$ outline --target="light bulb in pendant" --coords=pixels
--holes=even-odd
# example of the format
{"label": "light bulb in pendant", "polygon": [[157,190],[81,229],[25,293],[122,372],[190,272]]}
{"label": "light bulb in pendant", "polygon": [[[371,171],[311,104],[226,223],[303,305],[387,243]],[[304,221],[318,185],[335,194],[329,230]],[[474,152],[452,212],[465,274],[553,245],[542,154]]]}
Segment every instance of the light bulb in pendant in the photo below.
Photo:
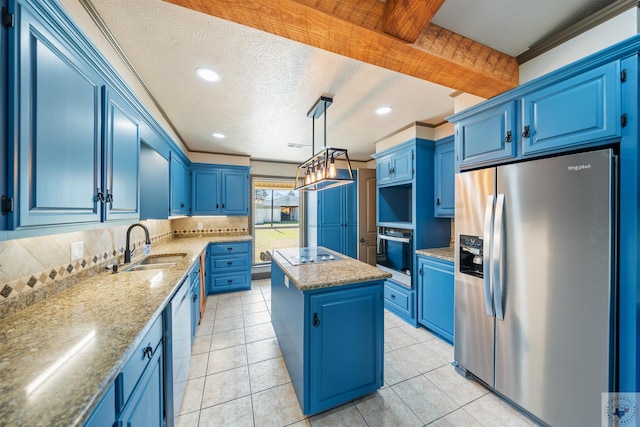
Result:
{"label": "light bulb in pendant", "polygon": [[328,177],[331,178],[335,178],[337,174],[335,163],[335,160],[332,155],[330,162],[328,170]]}
{"label": "light bulb in pendant", "polygon": [[305,185],[307,185],[311,183],[311,175],[309,170],[306,171],[305,181]]}

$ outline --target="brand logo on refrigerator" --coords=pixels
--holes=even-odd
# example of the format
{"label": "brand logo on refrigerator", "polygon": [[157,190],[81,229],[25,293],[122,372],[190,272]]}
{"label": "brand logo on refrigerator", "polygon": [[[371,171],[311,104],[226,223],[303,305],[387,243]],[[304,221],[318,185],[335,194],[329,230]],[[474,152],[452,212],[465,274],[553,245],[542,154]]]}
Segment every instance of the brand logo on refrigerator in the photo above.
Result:
{"label": "brand logo on refrigerator", "polygon": [[591,164],[580,164],[582,165],[577,165],[569,166],[567,167],[569,171],[577,172],[589,169],[591,169]]}

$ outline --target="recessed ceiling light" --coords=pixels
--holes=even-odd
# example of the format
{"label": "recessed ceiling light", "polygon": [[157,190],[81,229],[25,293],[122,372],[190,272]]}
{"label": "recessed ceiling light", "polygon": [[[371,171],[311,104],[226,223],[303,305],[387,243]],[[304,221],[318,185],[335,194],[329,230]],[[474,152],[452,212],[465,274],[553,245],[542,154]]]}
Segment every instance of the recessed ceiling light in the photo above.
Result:
{"label": "recessed ceiling light", "polygon": [[220,77],[218,73],[208,68],[205,68],[201,67],[196,69],[196,72],[198,76],[207,81],[215,82],[220,80]]}
{"label": "recessed ceiling light", "polygon": [[388,106],[382,106],[384,107],[380,107],[375,110],[375,114],[380,115],[384,115],[388,114],[392,111],[392,107]]}
{"label": "recessed ceiling light", "polygon": [[222,133],[217,132],[212,134],[213,137],[219,139],[224,139],[225,137],[226,136]]}

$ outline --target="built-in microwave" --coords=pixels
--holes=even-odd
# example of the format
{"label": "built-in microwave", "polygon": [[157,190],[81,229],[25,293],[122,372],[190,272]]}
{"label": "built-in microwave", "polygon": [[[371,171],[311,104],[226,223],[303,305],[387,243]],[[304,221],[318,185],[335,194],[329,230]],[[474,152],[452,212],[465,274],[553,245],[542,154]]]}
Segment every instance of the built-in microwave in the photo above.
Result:
{"label": "built-in microwave", "polygon": [[397,282],[409,288],[412,288],[413,257],[412,230],[388,227],[378,227],[377,242],[377,267],[392,274],[392,279]]}

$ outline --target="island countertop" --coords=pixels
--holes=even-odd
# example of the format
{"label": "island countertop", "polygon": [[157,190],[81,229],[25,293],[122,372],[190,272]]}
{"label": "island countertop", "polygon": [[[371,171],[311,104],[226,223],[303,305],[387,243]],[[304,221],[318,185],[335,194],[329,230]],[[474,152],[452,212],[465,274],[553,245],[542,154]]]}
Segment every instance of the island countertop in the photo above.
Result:
{"label": "island countertop", "polygon": [[185,257],[172,268],[117,273],[103,272],[4,319],[0,335],[0,415],[3,425],[68,425],[82,425],[113,382],[136,347],[170,300],[192,265],[210,242],[224,242],[253,239],[247,235],[173,238],[152,246],[152,254],[171,253],[187,253]]}
{"label": "island countertop", "polygon": [[324,250],[336,256],[336,260],[325,262],[308,263],[299,265],[293,265],[276,250],[269,251],[273,260],[282,268],[285,273],[300,291],[307,291],[315,289],[331,287],[377,280],[383,280],[392,276],[391,274],[368,264],[338,253],[323,247],[318,247],[318,249]]}

